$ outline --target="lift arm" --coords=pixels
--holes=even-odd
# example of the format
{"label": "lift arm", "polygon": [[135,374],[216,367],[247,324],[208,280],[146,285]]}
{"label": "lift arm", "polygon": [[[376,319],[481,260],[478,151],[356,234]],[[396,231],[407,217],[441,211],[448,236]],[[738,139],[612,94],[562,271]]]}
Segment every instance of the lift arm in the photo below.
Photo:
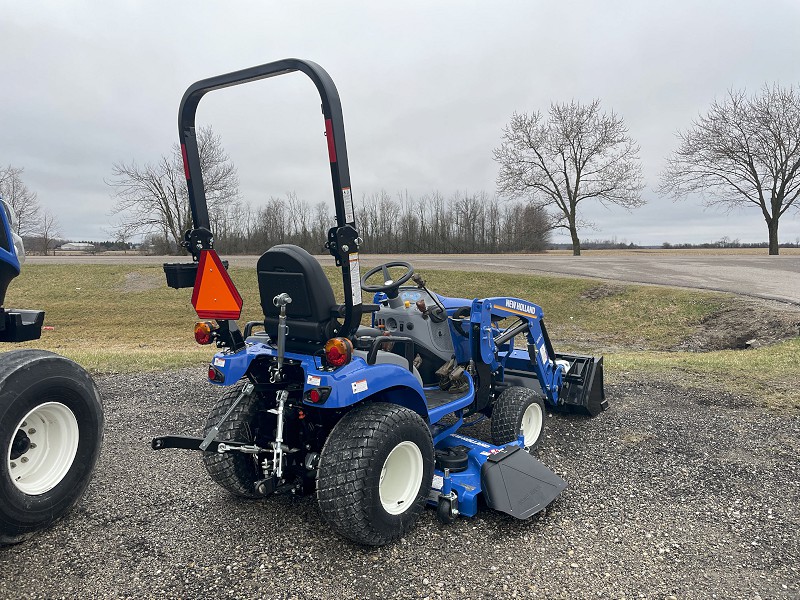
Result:
{"label": "lift arm", "polygon": [[[538,305],[517,298],[495,297],[482,300],[475,300],[472,307],[471,322],[478,325],[479,337],[477,341],[481,361],[489,366],[492,372],[497,372],[511,356],[527,354],[534,372],[544,394],[552,405],[557,405],[564,375],[564,365],[556,361],[556,357],[542,321],[543,311]],[[527,352],[516,350],[513,346],[513,339],[520,334],[525,334],[528,348]],[[515,317],[519,320],[503,331],[492,325],[495,320]],[[510,344],[507,350],[501,352],[502,346]]]}

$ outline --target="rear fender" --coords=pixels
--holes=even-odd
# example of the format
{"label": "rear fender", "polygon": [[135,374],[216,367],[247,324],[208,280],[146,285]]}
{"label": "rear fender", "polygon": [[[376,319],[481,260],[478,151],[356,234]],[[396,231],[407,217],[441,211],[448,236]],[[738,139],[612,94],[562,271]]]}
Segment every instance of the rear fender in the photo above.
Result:
{"label": "rear fender", "polygon": [[419,414],[423,419],[427,421],[429,417],[426,404],[421,396],[417,393],[413,392],[407,388],[401,387],[391,387],[380,392],[373,397],[375,401],[382,401],[405,407]]}
{"label": "rear fender", "polygon": [[351,364],[332,373],[320,373],[320,385],[328,385],[332,388],[330,396],[323,406],[327,408],[345,408],[366,400],[380,397],[386,401],[408,407],[427,419],[427,411],[422,388],[414,375],[406,368],[391,364],[378,364],[368,366],[364,360],[356,357]]}
{"label": "rear fender", "polygon": [[[327,409],[343,409],[364,401],[378,397],[385,401],[404,406],[416,412],[427,420],[428,414],[423,391],[419,381],[407,368],[392,364],[368,365],[361,357],[355,357],[349,364],[335,370],[330,370],[323,367],[318,357],[286,352],[286,359],[300,364],[305,374],[303,391],[307,392],[314,388],[328,387],[332,390],[323,404],[314,404],[306,401],[306,405]],[[246,375],[255,359],[264,356],[275,358],[275,349],[263,343],[253,343],[237,353],[216,353],[208,369],[217,373],[221,380],[216,381],[209,379],[214,385],[227,386],[232,385]]]}
{"label": "rear fender", "polygon": [[247,372],[252,362],[258,354],[250,352],[250,348],[246,348],[238,352],[231,354],[222,352],[218,352],[213,358],[209,366],[209,376],[212,371],[216,373],[218,377],[209,380],[212,384],[220,386],[229,386],[234,384],[240,380]]}

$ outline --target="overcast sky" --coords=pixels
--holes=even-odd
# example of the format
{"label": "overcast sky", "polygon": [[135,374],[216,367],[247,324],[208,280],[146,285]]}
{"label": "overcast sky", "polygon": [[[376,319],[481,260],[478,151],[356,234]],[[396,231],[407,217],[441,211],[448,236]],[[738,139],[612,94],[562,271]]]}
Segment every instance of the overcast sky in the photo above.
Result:
{"label": "overcast sky", "polygon": [[[500,142],[502,128],[514,111],[546,111],[551,101],[600,99],[604,108],[621,114],[640,147],[648,205],[632,212],[587,205],[583,217],[596,223],[594,231],[581,231],[582,239],[613,238],[641,244],[714,241],[726,236],[748,242],[767,241],[766,225],[757,209],[728,214],[702,208],[697,200],[674,203],[654,192],[667,155],[677,146],[675,134],[730,88],[757,91],[765,82],[800,85],[800,1],[557,1],[320,2],[157,2],[153,0],[100,2],[0,0],[0,164],[25,168],[24,181],[57,216],[66,239],[109,239],[113,193],[105,183],[115,161],[153,162],[177,141],[177,108],[184,90],[199,79],[287,57],[311,59],[324,67],[337,84],[344,111],[353,192],[356,197],[382,189],[413,193],[494,190],[497,167],[491,152]],[[318,94],[306,76],[294,74],[209,94],[200,104],[197,123],[213,125],[238,169],[243,197],[255,205],[291,190],[310,203],[333,202]],[[796,210],[781,219],[780,241],[800,240],[800,216]]]}

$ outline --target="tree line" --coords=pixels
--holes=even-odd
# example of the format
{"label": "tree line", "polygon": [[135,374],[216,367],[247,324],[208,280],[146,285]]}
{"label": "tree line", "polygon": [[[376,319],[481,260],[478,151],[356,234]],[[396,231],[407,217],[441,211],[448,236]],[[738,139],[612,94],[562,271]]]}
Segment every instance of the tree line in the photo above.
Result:
{"label": "tree line", "polygon": [[[437,191],[414,198],[408,191],[392,195],[385,190],[365,195],[355,202],[358,230],[363,239],[362,253],[464,253],[543,252],[550,244],[551,224],[543,209],[522,202],[504,203],[484,192],[473,193],[457,192],[447,197]],[[254,208],[250,203],[237,201],[216,204],[209,212],[216,248],[227,254],[259,254],[275,244],[288,243],[300,246],[313,254],[325,253],[324,245],[328,231],[335,221],[332,202],[306,203],[291,191],[283,197],[271,197],[262,205]],[[175,252],[178,240],[159,234],[151,234],[146,239],[146,245],[158,254]]]}

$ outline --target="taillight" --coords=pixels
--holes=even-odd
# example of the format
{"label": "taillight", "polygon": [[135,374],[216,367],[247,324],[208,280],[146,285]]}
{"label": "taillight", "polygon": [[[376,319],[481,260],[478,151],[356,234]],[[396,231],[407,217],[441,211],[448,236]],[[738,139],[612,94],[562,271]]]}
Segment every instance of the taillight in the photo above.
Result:
{"label": "taillight", "polygon": [[310,403],[319,404],[323,403],[327,400],[330,395],[332,388],[328,386],[321,386],[323,387],[313,388],[305,393],[305,400]]}
{"label": "taillight", "polygon": [[196,342],[201,345],[206,345],[211,343],[214,339],[214,330],[217,329],[217,323],[213,321],[203,321],[195,323],[194,334]]}
{"label": "taillight", "polygon": [[225,378],[222,372],[221,372],[213,366],[209,366],[208,371],[208,379],[213,382],[224,383]]}
{"label": "taillight", "polygon": [[337,337],[329,339],[324,346],[324,352],[326,361],[329,366],[336,367],[341,367],[351,362],[353,347],[350,339]]}

